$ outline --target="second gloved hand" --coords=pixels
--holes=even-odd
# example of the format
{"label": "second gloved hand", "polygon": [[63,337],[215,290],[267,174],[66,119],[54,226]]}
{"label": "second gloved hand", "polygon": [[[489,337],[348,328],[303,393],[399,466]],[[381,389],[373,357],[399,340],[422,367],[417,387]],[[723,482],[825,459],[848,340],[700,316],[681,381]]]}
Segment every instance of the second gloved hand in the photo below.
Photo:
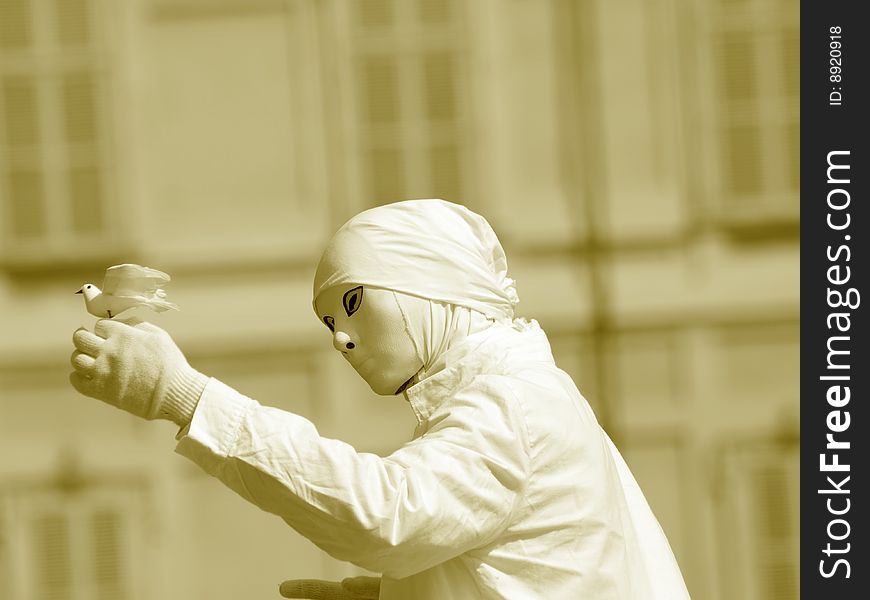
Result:
{"label": "second gloved hand", "polygon": [[378,600],[380,590],[380,578],[374,577],[359,576],[345,579],[340,582],[336,582],[313,579],[286,580],[280,585],[279,592],[283,597],[313,600]]}
{"label": "second gloved hand", "polygon": [[191,367],[179,348],[164,330],[152,324],[135,320],[124,321],[101,318],[96,324],[93,332],[81,327],[73,335],[73,342],[76,348],[71,357],[71,363],[75,370],[70,375],[70,381],[77,391],[85,395],[101,400],[145,419],[168,419],[182,426],[190,422],[194,409],[208,378]]}

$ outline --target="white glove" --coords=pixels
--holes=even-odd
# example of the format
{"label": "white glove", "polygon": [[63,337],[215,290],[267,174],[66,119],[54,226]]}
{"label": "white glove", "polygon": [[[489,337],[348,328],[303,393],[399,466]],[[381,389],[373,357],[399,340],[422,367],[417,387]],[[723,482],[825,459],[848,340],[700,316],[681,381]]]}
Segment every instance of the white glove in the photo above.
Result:
{"label": "white glove", "polygon": [[313,579],[288,580],[283,582],[279,588],[280,594],[286,598],[291,598],[315,600],[378,600],[380,592],[380,578],[374,577],[362,577],[347,578],[339,582],[335,582]]}
{"label": "white glove", "polygon": [[153,324],[132,319],[126,320],[101,319],[97,321],[93,332],[81,327],[73,333],[73,342],[76,348],[71,357],[71,363],[75,370],[70,375],[70,382],[76,390],[83,394],[103,401],[145,419],[168,419],[183,427],[189,423],[208,378],[191,367],[168,333]]}

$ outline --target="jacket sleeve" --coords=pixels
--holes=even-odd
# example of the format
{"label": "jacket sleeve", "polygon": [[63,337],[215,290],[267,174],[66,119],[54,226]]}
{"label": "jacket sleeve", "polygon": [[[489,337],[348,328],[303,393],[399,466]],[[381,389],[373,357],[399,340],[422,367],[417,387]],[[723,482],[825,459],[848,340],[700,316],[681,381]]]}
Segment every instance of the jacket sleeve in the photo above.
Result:
{"label": "jacket sleeve", "polygon": [[347,443],[321,437],[312,423],[301,416],[261,405],[212,378],[205,389],[188,431],[181,435],[176,451],[189,458],[247,500],[276,515],[333,557],[400,580],[490,542],[507,526],[515,504],[527,480],[528,456],[524,424],[504,390],[480,378],[450,399],[451,409],[422,435],[387,457],[357,452]]}

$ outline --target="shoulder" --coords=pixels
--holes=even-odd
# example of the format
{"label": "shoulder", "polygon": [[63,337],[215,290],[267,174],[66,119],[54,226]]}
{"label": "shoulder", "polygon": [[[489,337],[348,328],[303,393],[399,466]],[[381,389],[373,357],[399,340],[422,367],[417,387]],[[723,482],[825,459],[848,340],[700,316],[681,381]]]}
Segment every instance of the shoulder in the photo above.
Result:
{"label": "shoulder", "polygon": [[517,385],[513,378],[505,374],[497,373],[474,373],[456,382],[437,411],[444,416],[463,414],[467,412],[487,413],[489,421],[495,418],[509,419],[511,414],[518,410]]}

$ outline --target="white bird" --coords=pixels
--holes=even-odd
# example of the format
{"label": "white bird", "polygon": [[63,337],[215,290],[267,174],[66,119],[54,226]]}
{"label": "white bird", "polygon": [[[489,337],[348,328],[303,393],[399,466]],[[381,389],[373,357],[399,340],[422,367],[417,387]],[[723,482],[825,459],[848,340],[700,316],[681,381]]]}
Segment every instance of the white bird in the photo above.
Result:
{"label": "white bird", "polygon": [[159,312],[179,309],[177,305],[165,299],[166,295],[162,287],[170,281],[169,275],[160,271],[134,264],[122,264],[109,267],[106,271],[103,282],[102,290],[94,284],[86,283],[76,293],[83,294],[87,311],[92,315],[102,318],[111,318],[126,310],[139,306],[144,306]]}

